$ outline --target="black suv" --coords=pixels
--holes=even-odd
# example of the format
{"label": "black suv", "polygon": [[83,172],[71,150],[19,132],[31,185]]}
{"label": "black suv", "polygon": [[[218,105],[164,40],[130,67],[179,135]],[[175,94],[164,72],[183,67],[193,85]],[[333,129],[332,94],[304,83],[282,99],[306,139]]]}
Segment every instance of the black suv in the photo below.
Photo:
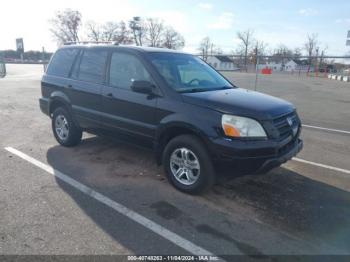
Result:
{"label": "black suv", "polygon": [[123,140],[154,149],[157,163],[163,165],[169,181],[179,190],[190,193],[198,193],[210,187],[215,182],[215,171],[223,167],[232,173],[264,173],[294,157],[302,149],[302,142],[299,138],[301,127],[301,123],[293,105],[283,100],[256,92],[236,87],[206,63],[196,56],[165,49],[107,45],[74,45],[62,46],[53,56],[41,83],[42,93],[40,100],[40,109],[52,118],[52,130],[57,141],[64,146],[76,146],[81,140],[83,131],[99,135],[111,135]]}

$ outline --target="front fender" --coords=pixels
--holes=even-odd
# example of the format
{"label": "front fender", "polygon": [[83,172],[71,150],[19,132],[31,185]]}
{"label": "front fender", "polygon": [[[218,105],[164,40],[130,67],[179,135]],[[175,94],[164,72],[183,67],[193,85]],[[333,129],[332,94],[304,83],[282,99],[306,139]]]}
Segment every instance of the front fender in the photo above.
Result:
{"label": "front fender", "polygon": [[154,147],[156,155],[157,164],[161,164],[161,159],[162,153],[170,136],[171,137],[178,135],[185,134],[192,134],[196,136],[202,140],[205,146],[209,149],[210,137],[217,137],[218,133],[216,125],[209,121],[205,118],[200,117],[196,118],[190,118],[189,116],[182,114],[171,114],[164,118],[160,123],[157,129],[156,134]]}
{"label": "front fender", "polygon": [[[216,137],[218,134],[218,130],[219,122],[214,120],[220,118],[208,114],[208,111],[207,114],[192,114],[180,113],[170,114],[162,119],[157,129],[156,136],[157,140],[164,132],[170,128],[184,128],[190,130],[196,134],[204,138],[211,137]],[[212,113],[215,114],[215,112]]]}

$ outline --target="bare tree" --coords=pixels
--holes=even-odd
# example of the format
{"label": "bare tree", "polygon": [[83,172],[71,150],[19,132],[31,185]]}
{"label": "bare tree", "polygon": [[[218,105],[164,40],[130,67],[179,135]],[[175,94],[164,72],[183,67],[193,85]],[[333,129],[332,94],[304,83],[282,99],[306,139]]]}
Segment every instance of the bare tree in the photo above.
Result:
{"label": "bare tree", "polygon": [[101,26],[97,24],[93,21],[90,21],[86,23],[87,35],[88,38],[93,40],[94,41],[101,41],[102,39],[102,31]]}
{"label": "bare tree", "polygon": [[247,65],[248,53],[250,48],[253,41],[253,31],[249,29],[247,31],[241,32],[242,31],[237,32],[237,38],[241,41],[243,50],[244,58],[244,65],[246,72],[247,70]]}
{"label": "bare tree", "polygon": [[93,21],[89,21],[86,25],[87,29],[87,37],[92,40],[97,41],[111,41],[115,39],[118,33],[119,26],[118,23],[112,22],[107,22],[103,25],[97,24]]}
{"label": "bare tree", "polygon": [[75,41],[79,41],[79,35],[78,37],[79,30],[81,26],[81,22],[82,16],[80,12],[76,10],[66,9],[65,10],[57,12],[54,18],[49,21],[51,25],[52,26],[50,30],[52,33],[55,39],[57,40],[58,44],[63,44],[64,42]]}
{"label": "bare tree", "polygon": [[282,65],[283,66],[289,59],[293,57],[293,51],[285,45],[284,44],[280,44],[273,52],[273,56],[272,61],[276,62],[277,63],[281,63]]}
{"label": "bare tree", "polygon": [[133,40],[131,36],[130,35],[130,31],[128,30],[124,21],[121,21],[119,24],[119,30],[117,36],[113,40],[117,42],[115,43],[122,44],[129,44],[133,43]]}
{"label": "bare tree", "polygon": [[293,59],[300,59],[300,58],[302,55],[301,49],[299,48],[295,48],[293,52]]}
{"label": "bare tree", "polygon": [[308,55],[309,56],[313,56],[318,44],[318,39],[317,41],[318,36],[317,34],[313,34],[311,35],[307,35],[307,40],[304,45],[304,49],[305,49]]}
{"label": "bare tree", "polygon": [[268,44],[261,40],[256,40],[254,45],[255,47],[253,48],[257,51],[256,53],[261,56],[266,54],[266,51],[268,47]]}
{"label": "bare tree", "polygon": [[223,50],[219,47],[217,47],[214,49],[214,53],[218,55],[219,55],[223,54]]}
{"label": "bare tree", "polygon": [[164,25],[163,21],[156,18],[147,18],[144,24],[144,25],[146,29],[145,37],[147,41],[149,46],[154,47],[159,47],[161,44],[161,39],[164,29]]}
{"label": "bare tree", "polygon": [[125,22],[122,21],[118,23],[116,22],[106,22],[105,24],[101,25],[97,24],[93,21],[89,21],[86,25],[87,29],[87,36],[90,40],[97,41],[113,41],[119,44],[130,44],[133,42],[129,32],[126,27]]}
{"label": "bare tree", "polygon": [[318,36],[317,34],[313,34],[311,35],[307,35],[307,39],[304,45],[304,48],[307,53],[307,54],[309,57],[309,64],[313,63],[312,62],[312,57],[315,53],[317,48],[318,48],[318,39],[317,41]]}
{"label": "bare tree", "polygon": [[171,27],[169,26],[170,27],[165,27],[164,32],[162,38],[162,46],[166,48],[173,49],[180,49],[184,47],[185,43],[185,41],[182,35],[180,34]]}
{"label": "bare tree", "polygon": [[102,41],[112,41],[117,38],[118,33],[119,25],[118,23],[109,21],[110,22],[106,22],[102,27]]}
{"label": "bare tree", "polygon": [[201,54],[203,60],[206,61],[209,55],[209,54],[213,54],[213,51],[214,45],[209,37],[204,37],[206,38],[203,38],[198,49],[200,50]]}

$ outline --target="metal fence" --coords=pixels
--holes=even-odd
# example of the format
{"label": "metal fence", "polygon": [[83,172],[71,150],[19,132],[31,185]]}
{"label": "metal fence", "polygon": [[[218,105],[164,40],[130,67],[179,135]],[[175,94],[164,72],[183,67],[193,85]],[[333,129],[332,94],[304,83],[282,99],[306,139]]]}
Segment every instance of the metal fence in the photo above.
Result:
{"label": "metal fence", "polygon": [[214,54],[210,55],[197,55],[199,56],[218,71],[232,71],[262,74],[286,74],[298,76],[319,77],[329,77],[329,75],[333,74],[341,76],[350,76],[350,56],[279,56],[275,55],[271,56],[249,56],[229,54],[228,55],[222,54]]}
{"label": "metal fence", "polygon": [[[313,78],[326,78],[350,83],[350,56],[288,56],[278,55],[264,56],[248,55],[248,56],[232,54],[210,54],[205,56],[196,54],[198,56],[209,64],[218,71],[224,72],[225,76],[233,76],[225,73],[233,72],[236,74],[247,74],[244,78],[248,77],[250,80],[250,87],[257,91],[259,79],[264,75],[271,75],[271,77],[275,76],[279,78],[282,77]],[[235,75],[236,79],[240,75]]]}

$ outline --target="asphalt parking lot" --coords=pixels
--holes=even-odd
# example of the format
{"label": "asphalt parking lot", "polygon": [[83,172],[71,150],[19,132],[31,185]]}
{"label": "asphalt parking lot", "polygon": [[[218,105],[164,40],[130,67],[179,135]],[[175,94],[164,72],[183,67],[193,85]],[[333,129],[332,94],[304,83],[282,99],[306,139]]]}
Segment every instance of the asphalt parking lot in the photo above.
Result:
{"label": "asphalt parking lot", "polygon": [[[0,81],[0,254],[133,254],[170,255],[207,253],[220,256],[242,254],[254,257],[264,255],[327,254],[350,254],[350,83],[286,75],[259,76],[258,90],[293,102],[297,107],[304,126],[302,133],[304,149],[297,158],[263,176],[249,176],[230,178],[222,175],[211,192],[202,196],[191,196],[178,192],[169,185],[164,177],[162,167],[157,167],[151,152],[105,138],[85,135],[83,142],[75,148],[65,148],[58,145],[51,132],[51,121],[39,111],[41,65],[7,65],[8,76]],[[238,86],[250,89],[254,88],[255,75],[243,73],[225,73],[227,77]]]}

